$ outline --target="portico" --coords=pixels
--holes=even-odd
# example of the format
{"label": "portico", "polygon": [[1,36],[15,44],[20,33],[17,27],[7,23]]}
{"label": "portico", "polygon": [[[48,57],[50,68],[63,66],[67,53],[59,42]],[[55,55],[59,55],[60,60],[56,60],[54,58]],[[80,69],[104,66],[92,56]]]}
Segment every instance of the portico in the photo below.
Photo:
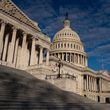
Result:
{"label": "portico", "polygon": [[[50,42],[50,38],[41,32],[39,26],[38,28],[37,22],[35,25],[34,21],[30,20],[26,15],[17,8],[16,7],[13,3],[9,1],[4,1],[6,2],[0,2],[0,40],[0,64],[5,65],[16,68],[22,69],[26,69],[27,67],[31,65],[35,65],[39,64],[43,65],[44,63],[43,58],[44,60],[44,54],[43,52],[44,48],[47,52],[46,56],[46,64],[44,65],[49,65],[49,58]],[[16,11],[17,12],[13,14],[10,10]],[[5,4],[7,4],[9,8],[5,7]],[[9,13],[8,15],[7,17],[7,13]]]}

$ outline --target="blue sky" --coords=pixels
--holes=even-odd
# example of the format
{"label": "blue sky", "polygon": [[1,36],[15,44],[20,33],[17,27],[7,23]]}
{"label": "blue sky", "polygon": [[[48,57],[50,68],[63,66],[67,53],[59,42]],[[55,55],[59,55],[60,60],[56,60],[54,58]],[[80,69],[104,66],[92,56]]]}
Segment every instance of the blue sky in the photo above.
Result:
{"label": "blue sky", "polygon": [[50,36],[52,39],[54,35],[54,34],[63,27],[63,22],[65,13],[68,12],[69,14],[69,18],[71,21],[71,26],[79,35],[85,47],[85,51],[87,52],[89,59],[89,67],[96,70],[105,69],[110,71],[110,0],[11,0],[22,10],[33,20],[39,23],[39,25],[43,32]]}

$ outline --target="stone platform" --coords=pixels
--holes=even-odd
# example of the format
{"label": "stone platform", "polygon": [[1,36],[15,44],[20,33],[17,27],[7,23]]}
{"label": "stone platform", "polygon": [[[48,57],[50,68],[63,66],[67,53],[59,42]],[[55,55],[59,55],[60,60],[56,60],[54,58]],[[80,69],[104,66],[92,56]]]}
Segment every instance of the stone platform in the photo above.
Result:
{"label": "stone platform", "polygon": [[27,73],[24,71],[14,69],[3,66],[0,66],[0,110],[99,110],[109,110],[110,106],[109,104],[100,104],[86,98],[75,94],[70,92],[68,92],[61,90],[55,86],[45,81],[44,81],[37,79],[28,73]]}

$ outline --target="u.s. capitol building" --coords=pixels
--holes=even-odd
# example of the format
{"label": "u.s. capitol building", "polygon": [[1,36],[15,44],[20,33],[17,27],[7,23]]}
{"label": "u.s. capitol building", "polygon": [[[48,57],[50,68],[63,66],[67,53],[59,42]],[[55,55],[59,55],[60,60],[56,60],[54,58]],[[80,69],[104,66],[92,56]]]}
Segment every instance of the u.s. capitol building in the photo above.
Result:
{"label": "u.s. capitol building", "polygon": [[33,21],[27,16],[10,0],[0,0],[0,65],[3,65],[14,68],[24,70],[28,72],[38,78],[49,81],[51,83],[64,90],[73,92],[89,98],[98,102],[105,103],[105,102],[110,103],[110,77],[108,72],[106,71],[95,71],[89,68],[88,65],[88,58],[86,52],[84,51],[84,47],[77,33],[73,30],[71,28],[69,20],[67,16],[64,21],[64,27],[58,32],[55,35],[52,42],[51,41],[51,40],[47,35],[43,34],[37,23]]}

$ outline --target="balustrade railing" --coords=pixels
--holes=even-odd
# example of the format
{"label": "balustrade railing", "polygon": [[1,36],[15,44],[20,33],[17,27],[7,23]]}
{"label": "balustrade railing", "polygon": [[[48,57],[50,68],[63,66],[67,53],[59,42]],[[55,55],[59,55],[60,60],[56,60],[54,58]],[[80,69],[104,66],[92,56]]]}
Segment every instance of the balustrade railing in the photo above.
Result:
{"label": "balustrade railing", "polygon": [[[72,75],[68,74],[60,74],[60,79],[67,78],[67,79],[76,80],[76,77]],[[58,76],[59,75],[46,75],[46,78],[44,79],[59,79]]]}

